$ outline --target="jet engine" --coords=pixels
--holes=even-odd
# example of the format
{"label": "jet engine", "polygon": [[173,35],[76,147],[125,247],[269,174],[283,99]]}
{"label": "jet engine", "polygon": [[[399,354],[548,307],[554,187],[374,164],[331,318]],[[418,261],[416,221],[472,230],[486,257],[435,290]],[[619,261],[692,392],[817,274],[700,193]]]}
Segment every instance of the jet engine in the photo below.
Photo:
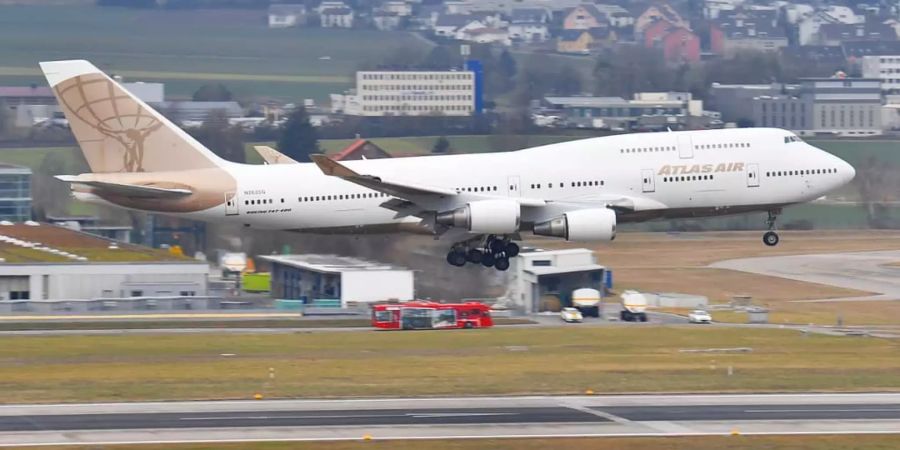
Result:
{"label": "jet engine", "polygon": [[436,217],[436,222],[443,225],[465,228],[470,232],[488,234],[506,234],[519,232],[521,207],[517,201],[504,199],[492,199],[470,202],[465,206],[454,210],[440,213]]}
{"label": "jet engine", "polygon": [[535,235],[558,237],[571,241],[595,241],[614,240],[616,233],[616,215],[613,210],[605,208],[585,209],[568,212],[561,216],[544,222],[536,223],[533,229]]}

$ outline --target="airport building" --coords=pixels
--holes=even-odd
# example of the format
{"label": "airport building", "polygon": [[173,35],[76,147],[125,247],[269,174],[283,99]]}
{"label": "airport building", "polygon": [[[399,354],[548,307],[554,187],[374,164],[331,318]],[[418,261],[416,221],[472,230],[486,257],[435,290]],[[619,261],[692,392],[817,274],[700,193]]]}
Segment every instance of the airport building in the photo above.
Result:
{"label": "airport building", "polygon": [[414,299],[414,272],[406,268],[383,264],[357,258],[328,255],[304,254],[306,255],[262,255],[260,258],[271,263],[271,291],[273,298],[288,300],[302,300],[304,304],[314,305],[347,307],[362,303],[382,302],[391,300],[406,301]]}
{"label": "airport building", "polygon": [[356,73],[356,88],[343,94],[331,94],[332,113],[368,117],[391,116],[469,116],[483,112],[483,80],[480,61],[468,61],[465,70],[453,71],[428,71],[406,70],[384,71],[361,71]]}
{"label": "airport building", "polygon": [[[209,266],[206,262],[173,255],[165,251],[112,241],[63,227],[33,222],[20,223],[0,225],[0,312],[59,310],[86,310],[103,305],[108,308],[116,300],[121,300],[123,304],[135,299],[141,299],[147,307],[160,307],[168,298],[201,298],[206,295]],[[181,309],[187,307],[194,308],[191,302],[181,302]]]}
{"label": "airport building", "polygon": [[883,55],[873,56],[869,55],[862,58],[861,66],[862,70],[862,76],[866,78],[879,79],[881,84],[882,91],[887,94],[895,94],[900,93],[900,55],[891,55],[887,56]]}
{"label": "airport building", "polygon": [[30,181],[32,172],[29,168],[5,164],[0,164],[0,221],[9,221],[13,222],[31,220],[31,186]]}
{"label": "airport building", "polygon": [[783,95],[763,95],[753,99],[753,121],[756,126],[765,127],[778,127],[792,130],[802,135],[827,134],[845,136],[870,136],[882,134],[882,100],[880,80],[873,78],[853,78],[834,77],[830,78],[812,78],[802,79],[800,85],[792,88]]}
{"label": "airport building", "polygon": [[609,285],[609,275],[605,267],[597,263],[593,252],[587,249],[569,249],[548,251],[529,249],[523,249],[521,253],[511,261],[507,298],[512,307],[528,314],[554,309],[554,305],[549,305],[547,301],[556,303],[556,307],[570,304],[572,291],[581,288],[592,288],[604,293],[604,287]]}
{"label": "airport building", "polygon": [[594,97],[582,96],[560,97],[545,97],[542,104],[545,113],[558,113],[563,119],[566,126],[581,128],[615,128],[630,129],[644,127],[685,127],[698,125],[694,121],[703,121],[703,101],[694,99],[689,92],[645,92],[635,94],[633,99],[627,100],[620,97]]}

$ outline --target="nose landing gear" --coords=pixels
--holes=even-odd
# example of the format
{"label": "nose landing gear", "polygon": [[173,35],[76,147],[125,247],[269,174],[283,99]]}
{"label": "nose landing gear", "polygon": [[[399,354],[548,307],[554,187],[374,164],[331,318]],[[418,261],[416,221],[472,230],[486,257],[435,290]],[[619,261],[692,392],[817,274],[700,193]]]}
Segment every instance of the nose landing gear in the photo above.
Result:
{"label": "nose landing gear", "polygon": [[477,240],[458,243],[453,246],[447,256],[447,262],[452,265],[458,267],[462,267],[467,263],[480,264],[486,267],[493,267],[500,271],[505,271],[509,269],[510,265],[509,259],[518,255],[520,250],[519,246],[507,237],[501,237],[490,235],[482,243]]}
{"label": "nose landing gear", "polygon": [[777,218],[778,214],[780,214],[781,210],[768,210],[768,216],[766,222],[769,230],[763,236],[763,241],[765,245],[770,246],[775,246],[779,243],[780,239],[778,235],[775,230],[775,225]]}

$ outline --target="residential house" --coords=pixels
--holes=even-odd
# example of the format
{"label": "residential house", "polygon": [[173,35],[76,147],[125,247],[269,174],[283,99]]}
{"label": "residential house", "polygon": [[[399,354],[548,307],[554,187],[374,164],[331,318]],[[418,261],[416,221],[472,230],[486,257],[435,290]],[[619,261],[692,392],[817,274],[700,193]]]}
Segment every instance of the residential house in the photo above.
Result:
{"label": "residential house", "polygon": [[557,51],[561,53],[578,54],[589,54],[593,49],[616,41],[616,33],[608,27],[598,27],[587,30],[563,30],[557,38]]}
{"label": "residential house", "polygon": [[726,13],[734,11],[740,7],[745,2],[742,0],[705,0],[703,3],[703,16],[707,19],[718,19],[722,13]]}
{"label": "residential house", "polygon": [[820,44],[834,46],[847,42],[860,41],[872,41],[893,40],[897,40],[897,34],[891,26],[881,23],[874,22],[868,23],[849,25],[845,24],[825,24],[820,27],[818,40]]}
{"label": "residential house", "polygon": [[700,38],[690,30],[681,26],[674,25],[666,20],[659,20],[646,27],[643,33],[644,44],[645,48],[659,48],[663,53],[666,63],[675,65],[700,62]]}
{"label": "residential house", "polygon": [[413,15],[413,6],[411,2],[405,1],[386,1],[379,6],[375,11],[381,11],[391,13],[401,17],[407,17]]}
{"label": "residential house", "polygon": [[320,13],[321,27],[324,28],[352,28],[354,20],[354,13],[352,9],[347,7],[324,8]]}
{"label": "residential house", "polygon": [[540,8],[518,8],[513,10],[510,16],[510,24],[508,29],[510,39],[518,41],[531,42],[542,42],[548,40],[550,35],[548,24],[550,20],[550,13],[546,9]]}
{"label": "residential house", "polygon": [[746,50],[755,51],[776,51],[788,45],[788,38],[783,28],[777,26],[777,21],[774,14],[764,13],[747,13],[743,12],[712,22],[710,26],[710,44],[712,52],[729,57],[738,52]]}
{"label": "residential house", "polygon": [[374,11],[372,14],[372,20],[376,29],[383,31],[397,30],[401,27],[402,17],[395,13],[387,11]]}
{"label": "residential house", "polygon": [[306,21],[306,9],[305,5],[299,4],[274,4],[269,7],[268,14],[268,26],[271,28],[282,28],[300,26],[305,25]]}
{"label": "residential house", "polygon": [[634,16],[626,9],[618,5],[610,4],[597,4],[592,5],[605,16],[610,26],[619,29],[633,27],[635,20]]}
{"label": "residential house", "polygon": [[471,17],[479,21],[488,27],[501,28],[506,28],[509,24],[501,13],[497,11],[478,11],[470,13]]}
{"label": "residential house", "polygon": [[640,35],[647,27],[660,20],[665,20],[675,26],[690,29],[690,24],[678,14],[678,12],[667,3],[657,3],[649,6],[635,19],[634,26],[635,35]]}
{"label": "residential house", "polygon": [[447,37],[454,37],[459,29],[473,22],[477,22],[478,27],[484,28],[484,24],[473,19],[470,15],[454,14],[442,14],[437,17],[433,30],[436,36]]}
{"label": "residential house", "polygon": [[875,57],[900,55],[900,41],[896,40],[888,41],[852,41],[846,42],[841,45],[848,69],[853,69],[860,68],[867,57]]}
{"label": "residential house", "polygon": [[455,35],[458,40],[483,44],[501,44],[507,46],[511,45],[511,41],[507,30],[499,28],[487,27],[469,27],[467,26],[460,29]]}
{"label": "residential house", "polygon": [[584,30],[599,27],[608,23],[604,15],[592,4],[582,4],[571,9],[565,16],[563,22],[563,30]]}
{"label": "residential house", "polygon": [[819,35],[819,31],[822,25],[829,24],[840,24],[851,25],[860,24],[865,22],[865,18],[861,16],[857,16],[851,9],[844,6],[830,6],[800,20],[797,25],[798,33],[798,41],[799,45],[808,45],[816,43]]}

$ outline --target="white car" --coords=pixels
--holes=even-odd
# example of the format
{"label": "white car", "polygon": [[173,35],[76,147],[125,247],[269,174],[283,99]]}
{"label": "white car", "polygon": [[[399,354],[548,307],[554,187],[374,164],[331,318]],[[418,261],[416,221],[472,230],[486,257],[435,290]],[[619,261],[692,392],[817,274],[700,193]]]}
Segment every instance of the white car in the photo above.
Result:
{"label": "white car", "polygon": [[704,323],[708,324],[712,321],[711,316],[707,311],[703,310],[694,310],[688,315],[689,323]]}
{"label": "white car", "polygon": [[570,307],[566,307],[561,310],[560,315],[561,319],[567,323],[571,323],[582,322],[583,318],[582,313],[578,309]]}

